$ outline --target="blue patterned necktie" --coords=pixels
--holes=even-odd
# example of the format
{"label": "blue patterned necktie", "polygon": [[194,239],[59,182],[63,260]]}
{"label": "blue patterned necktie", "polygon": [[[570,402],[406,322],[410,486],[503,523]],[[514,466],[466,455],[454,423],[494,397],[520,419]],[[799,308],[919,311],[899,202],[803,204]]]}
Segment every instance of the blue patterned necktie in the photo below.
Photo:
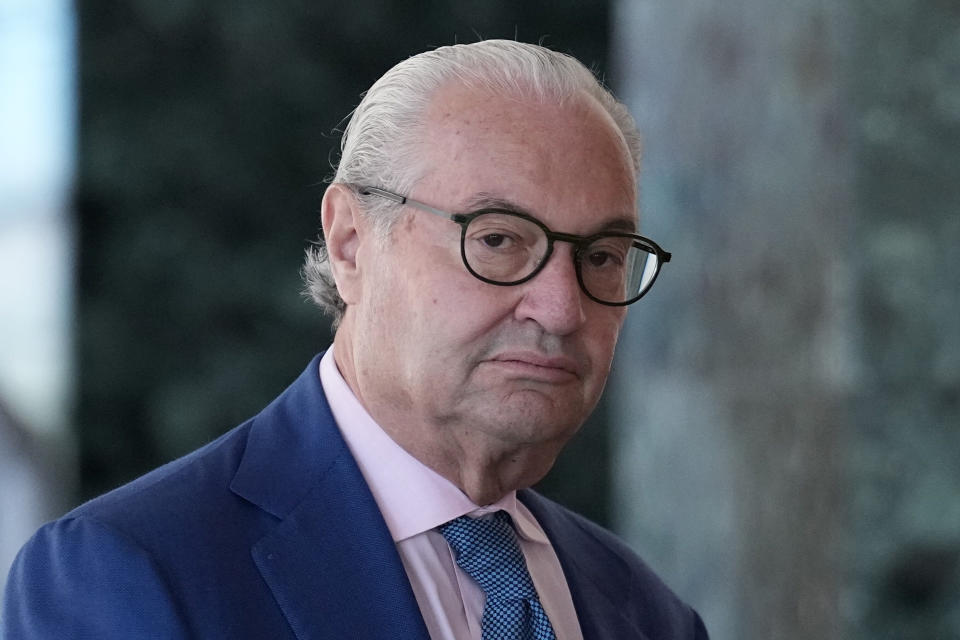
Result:
{"label": "blue patterned necktie", "polygon": [[476,581],[487,596],[481,622],[482,640],[555,640],[555,634],[535,590],[522,553],[519,547],[509,514],[499,510],[492,517],[472,519],[464,516],[440,526],[439,530],[453,550],[459,566]]}

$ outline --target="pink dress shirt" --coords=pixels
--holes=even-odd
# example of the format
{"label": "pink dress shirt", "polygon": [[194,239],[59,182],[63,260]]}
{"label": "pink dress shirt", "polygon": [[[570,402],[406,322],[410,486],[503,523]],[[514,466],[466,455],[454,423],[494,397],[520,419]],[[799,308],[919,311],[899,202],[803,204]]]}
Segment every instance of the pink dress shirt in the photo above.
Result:
{"label": "pink dress shirt", "polygon": [[520,546],[541,601],[559,640],[582,640],[582,634],[567,584],[557,557],[546,535],[533,516],[512,491],[494,504],[481,507],[475,504],[453,484],[413,457],[389,437],[373,420],[356,398],[338,370],[331,347],[321,360],[319,377],[335,420],[375,499],[396,545],[432,640],[481,640],[481,620],[485,599],[483,591],[456,563],[452,551],[436,527],[461,515],[477,516],[503,509],[510,514],[516,526]]}

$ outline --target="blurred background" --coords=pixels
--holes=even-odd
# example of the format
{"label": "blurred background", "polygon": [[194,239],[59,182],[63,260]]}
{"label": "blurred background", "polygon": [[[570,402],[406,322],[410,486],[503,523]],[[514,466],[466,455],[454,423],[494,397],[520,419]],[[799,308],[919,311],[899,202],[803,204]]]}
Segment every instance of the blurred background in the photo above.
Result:
{"label": "blurred background", "polygon": [[960,623],[960,5],[954,0],[859,0],[772,2],[753,0],[353,1],[348,8],[329,1],[0,0],[0,583],[19,545],[46,519],[201,445],[253,414],[284,388],[332,338],[325,318],[301,297],[298,272],[304,247],[317,235],[319,202],[336,156],[339,128],[365,88],[398,60],[432,46],[500,37],[543,42],[590,65],[631,108],[647,141],[641,199],[643,231],[675,254],[656,287],[629,315],[607,396],[540,489],[619,532],[703,615],[715,639],[959,639]]}

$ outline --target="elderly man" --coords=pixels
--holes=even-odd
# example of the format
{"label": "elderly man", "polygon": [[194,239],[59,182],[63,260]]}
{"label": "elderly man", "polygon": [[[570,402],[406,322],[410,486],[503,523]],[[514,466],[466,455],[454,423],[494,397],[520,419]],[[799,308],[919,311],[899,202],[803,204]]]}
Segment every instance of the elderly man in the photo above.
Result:
{"label": "elderly man", "polygon": [[627,306],[646,294],[669,255],[637,232],[638,137],[631,117],[580,63],[564,55],[517,42],[490,41],[431,50],[395,66],[368,91],[345,130],[341,163],[322,203],[323,240],[308,254],[304,272],[312,296],[333,315],[337,328],[332,348],[315,359],[295,383],[260,414],[202,449],[85,505],[42,529],[21,552],[10,576],[2,623],[9,638],[421,638],[706,639],[699,616],[669,591],[633,553],[612,535],[528,489],[548,471],[562,447],[581,425],[601,395]]}

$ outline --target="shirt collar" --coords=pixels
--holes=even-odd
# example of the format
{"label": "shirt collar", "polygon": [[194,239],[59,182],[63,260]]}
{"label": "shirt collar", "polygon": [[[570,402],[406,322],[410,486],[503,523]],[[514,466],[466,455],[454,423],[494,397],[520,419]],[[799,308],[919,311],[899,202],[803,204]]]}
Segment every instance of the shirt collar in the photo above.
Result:
{"label": "shirt collar", "polygon": [[548,544],[546,536],[527,509],[517,499],[516,492],[512,491],[493,504],[484,506],[475,505],[459,488],[411,455],[399,445],[373,420],[350,389],[337,367],[332,345],[320,360],[319,373],[323,389],[335,420],[369,487],[395,543],[430,530],[462,515],[477,517],[503,509],[511,515],[520,536],[533,542]]}

